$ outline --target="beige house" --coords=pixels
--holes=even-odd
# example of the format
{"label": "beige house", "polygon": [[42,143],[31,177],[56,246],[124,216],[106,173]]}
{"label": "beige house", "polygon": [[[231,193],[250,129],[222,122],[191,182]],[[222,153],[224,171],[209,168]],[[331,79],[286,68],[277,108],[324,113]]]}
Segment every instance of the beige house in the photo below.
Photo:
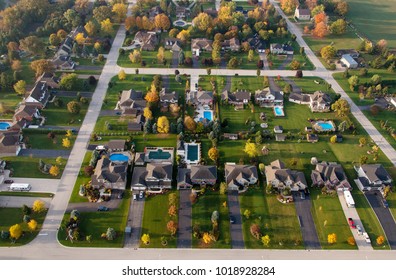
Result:
{"label": "beige house", "polygon": [[292,191],[296,191],[305,190],[308,186],[303,172],[293,170],[286,168],[284,162],[277,160],[270,163],[270,165],[265,166],[265,171],[266,181],[267,185],[272,185],[276,190],[280,191],[286,188],[290,188]]}

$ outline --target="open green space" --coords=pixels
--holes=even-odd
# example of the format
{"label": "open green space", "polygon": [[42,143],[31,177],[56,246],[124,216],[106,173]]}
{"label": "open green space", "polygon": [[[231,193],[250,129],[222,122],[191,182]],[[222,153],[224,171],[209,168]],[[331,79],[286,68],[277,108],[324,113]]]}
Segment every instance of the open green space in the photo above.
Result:
{"label": "open green space", "polygon": [[[337,195],[333,196],[321,194],[321,190],[317,188],[313,188],[310,195],[313,207],[311,209],[312,215],[314,220],[320,243],[324,249],[355,249],[358,247],[347,244],[348,237],[353,236],[351,230],[346,222],[346,218]],[[337,237],[336,243],[332,244],[328,244],[328,235],[333,233],[335,233]]]}
{"label": "open green space", "polygon": [[201,233],[213,231],[212,226],[211,218],[213,211],[218,211],[220,215],[218,223],[219,237],[217,241],[213,241],[209,244],[205,244],[202,239],[198,239],[193,237],[193,248],[220,248],[224,249],[227,248],[231,248],[230,225],[228,207],[224,207],[223,203],[226,202],[227,204],[227,195],[221,195],[216,192],[207,191],[204,195],[199,197],[197,202],[192,206],[192,222],[193,226],[198,225]]}
{"label": "open green space", "polygon": [[[42,173],[39,169],[39,158],[27,157],[23,157],[13,156],[11,157],[2,157],[3,160],[7,161],[7,169],[12,170],[13,177],[36,178],[54,179],[58,179],[62,176],[64,165],[59,166],[60,170],[60,173],[58,177],[54,177],[51,175]],[[41,158],[44,163],[56,165],[55,158]]]}
{"label": "open green space", "polygon": [[4,239],[0,238],[0,247],[10,247],[19,246],[27,244],[33,240],[41,230],[47,211],[39,213],[32,212],[29,216],[37,222],[37,227],[35,231],[30,231],[27,224],[23,222],[23,215],[22,208],[0,208],[0,231],[9,231],[10,227],[16,224],[20,224],[24,233],[15,243],[12,243],[10,239]]}
{"label": "open green space", "polygon": [[[176,237],[172,237],[170,233],[167,229],[167,223],[171,220],[168,213],[169,204],[168,195],[173,192],[169,192],[165,194],[148,196],[145,200],[142,228],[141,235],[145,234],[149,234],[150,238],[150,244],[146,245],[142,244],[142,242],[140,246],[146,248],[161,248],[165,247],[161,244],[161,237],[164,237],[167,241],[166,247],[171,248],[176,248]],[[179,193],[175,192],[177,195]]]}
{"label": "open green space", "polygon": [[[141,62],[137,63],[132,63],[129,57],[129,54],[134,51],[132,50],[127,50],[124,54],[120,54],[118,58],[117,64],[122,67],[135,68],[170,68],[172,65],[172,54],[169,50],[165,50],[165,57],[166,63],[159,63],[157,57],[158,51],[141,51],[142,58],[141,61],[147,63],[144,67]],[[191,51],[189,54],[185,52],[185,57],[191,57]]]}
{"label": "open green space", "polygon": [[[130,204],[131,195],[130,191],[127,190],[118,208],[105,212],[93,210],[95,212],[82,212],[80,215],[79,227],[80,231],[80,240],[73,240],[73,242],[66,240],[67,235],[66,230],[66,225],[69,221],[70,217],[70,213],[66,213],[63,219],[61,228],[58,232],[58,240],[62,245],[72,247],[97,247],[120,248],[124,245],[124,233],[127,222]],[[101,238],[102,233],[105,233],[109,227],[114,229],[118,235],[115,240],[110,241],[105,238]],[[85,238],[91,234],[91,240],[89,243]]]}
{"label": "open green space", "polygon": [[87,198],[79,195],[80,186],[85,184],[89,182],[91,179],[91,177],[85,175],[84,168],[89,165],[90,160],[92,155],[92,151],[87,151],[85,155],[78,175],[75,184],[70,198],[69,203],[86,202],[87,202]]}
{"label": "open green space", "polygon": [[81,126],[88,108],[89,104],[81,104],[81,111],[77,114],[70,113],[67,109],[67,104],[71,101],[75,100],[75,98],[71,98],[61,97],[63,104],[61,107],[57,107],[52,103],[48,103],[46,108],[42,110],[42,114],[46,119],[45,125],[62,126]]}
{"label": "open green space", "polygon": [[[239,197],[241,211],[243,222],[243,234],[246,249],[259,249],[266,248],[261,241],[254,238],[250,232],[250,227],[253,223],[259,225],[262,235],[269,235],[271,241],[268,248],[273,249],[303,249],[302,238],[294,205],[295,204],[283,204],[278,201],[274,195],[266,195],[262,187],[250,189]],[[248,220],[243,214],[248,209],[252,213]]]}
{"label": "open green space", "polygon": [[14,92],[10,90],[6,91],[1,93],[0,105],[1,103],[0,111],[0,115],[2,119],[9,119],[11,120],[14,114],[15,109],[18,104],[18,103],[22,101],[22,96],[18,95]]}
{"label": "open green space", "polygon": [[396,33],[396,20],[395,16],[396,10],[396,2],[387,0],[378,0],[374,1],[366,0],[348,0],[349,10],[346,18],[351,21],[353,25],[357,26],[358,31],[372,40],[377,41],[381,39],[387,39],[389,47],[396,47],[396,37],[394,36]]}
{"label": "open green space", "polygon": [[42,149],[63,150],[71,149],[63,147],[62,143],[62,139],[67,138],[71,141],[71,147],[73,147],[76,136],[74,135],[71,137],[66,137],[66,130],[62,133],[55,133],[55,138],[53,139],[48,138],[47,133],[51,132],[50,131],[50,130],[44,133],[38,132],[40,131],[28,130],[24,130],[23,134],[24,136],[24,140],[27,147],[34,149]]}

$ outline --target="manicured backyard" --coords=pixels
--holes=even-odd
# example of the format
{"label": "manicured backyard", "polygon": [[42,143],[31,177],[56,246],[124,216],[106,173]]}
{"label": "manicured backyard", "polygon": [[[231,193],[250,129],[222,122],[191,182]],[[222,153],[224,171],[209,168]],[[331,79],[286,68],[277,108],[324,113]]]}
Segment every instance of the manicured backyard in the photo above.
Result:
{"label": "manicured backyard", "polygon": [[[66,131],[55,133],[55,138],[53,139],[48,138],[48,134],[52,130],[44,131],[44,133],[41,131],[28,130],[24,130],[23,132],[25,143],[29,148],[35,149],[39,149],[62,150],[67,150],[73,147],[76,136],[74,135],[71,137],[66,137]],[[67,138],[70,140],[71,144],[70,148],[65,148],[62,144],[62,139]]]}
{"label": "manicured backyard", "polygon": [[81,111],[77,114],[70,113],[67,108],[67,104],[71,101],[75,100],[75,98],[60,97],[63,103],[63,105],[59,107],[55,107],[54,103],[48,103],[46,108],[42,110],[42,114],[46,119],[45,125],[52,126],[81,126],[88,108],[89,103],[85,104],[81,104]]}
{"label": "manicured backyard", "polygon": [[[59,166],[60,170],[60,173],[58,177],[54,177],[51,175],[42,173],[39,169],[39,158],[27,157],[22,157],[16,156],[14,157],[2,157],[2,159],[9,162],[8,167],[6,167],[13,171],[13,177],[34,178],[58,179],[62,176],[63,168],[64,170],[64,165]],[[41,158],[44,163],[49,164],[56,164],[55,159],[53,158]]]}

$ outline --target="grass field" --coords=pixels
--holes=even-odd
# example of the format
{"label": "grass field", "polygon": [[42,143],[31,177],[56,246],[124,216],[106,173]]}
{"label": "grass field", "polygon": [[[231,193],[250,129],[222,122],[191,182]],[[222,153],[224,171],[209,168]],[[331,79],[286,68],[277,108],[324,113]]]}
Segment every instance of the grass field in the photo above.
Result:
{"label": "grass field", "polygon": [[20,224],[24,232],[23,236],[14,243],[12,243],[9,239],[7,240],[0,238],[0,247],[11,247],[24,245],[32,241],[37,235],[41,229],[43,223],[47,212],[38,213],[32,212],[30,215],[31,219],[37,220],[37,228],[35,231],[31,232],[28,227],[26,223],[23,222],[23,217],[24,215],[21,208],[0,208],[0,231],[9,231],[10,227],[16,224]]}
{"label": "grass field", "polygon": [[359,31],[366,35],[370,39],[376,41],[383,39],[387,40],[389,46],[395,48],[396,46],[396,19],[395,15],[396,11],[396,2],[387,0],[378,0],[374,1],[368,0],[348,0],[349,10],[347,15],[347,19],[352,21],[353,24],[357,27]]}
{"label": "grass field", "polygon": [[[255,223],[259,225],[263,235],[269,235],[271,240],[268,248],[273,249],[303,249],[301,234],[294,205],[292,204],[281,204],[274,195],[265,195],[263,188],[254,188],[241,195],[239,199],[243,223],[243,233],[245,245],[245,248],[252,249],[260,249],[265,248],[260,240],[255,239],[250,232],[250,226]],[[251,210],[251,215],[248,220],[243,214],[246,209]]]}
{"label": "grass field", "polygon": [[63,106],[57,108],[53,103],[48,103],[47,107],[42,110],[42,114],[46,119],[45,125],[64,126],[81,126],[83,120],[87,111],[89,104],[81,104],[81,111],[77,114],[72,114],[67,110],[67,106],[68,102],[75,100],[75,98],[69,98],[64,97],[60,98],[63,102]]}
{"label": "grass field", "polygon": [[[14,156],[16,157],[2,157],[3,160],[9,161],[8,168],[13,170],[13,176],[15,177],[36,178],[55,179],[59,179],[62,175],[63,170],[65,165],[60,165],[60,173],[58,177],[54,177],[48,174],[42,173],[39,169],[39,158],[27,157],[20,157]],[[55,159],[51,158],[42,158],[43,162],[49,164],[56,164]]]}
{"label": "grass field", "polygon": [[87,151],[84,157],[83,161],[81,165],[80,171],[77,177],[72,193],[70,198],[69,203],[86,202],[87,202],[87,198],[79,195],[80,186],[87,183],[91,180],[91,177],[85,175],[84,171],[84,167],[88,166],[92,155],[92,151]]}
{"label": "grass field", "polygon": [[[165,237],[167,241],[167,248],[176,248],[176,237],[172,237],[167,229],[167,224],[170,219],[168,212],[169,203],[168,200],[168,195],[163,194],[161,195],[150,196],[146,198],[145,202],[141,234],[149,234],[150,238],[150,244],[148,245],[141,244],[140,246],[146,248],[161,248],[165,247],[161,244],[161,237]],[[170,192],[166,193],[169,194]]]}
{"label": "grass field", "polygon": [[212,241],[210,244],[206,244],[200,239],[193,238],[193,248],[231,248],[230,226],[228,208],[223,206],[223,204],[227,199],[227,195],[221,195],[217,193],[207,191],[203,196],[199,197],[198,201],[192,206],[192,225],[199,225],[201,232],[208,232],[212,231],[212,227],[211,216],[213,211],[218,211],[220,215],[219,222],[219,239],[215,242]]}
{"label": "grass field", "polygon": [[[33,149],[42,149],[63,150],[67,150],[68,148],[63,147],[62,144],[62,139],[67,138],[66,135],[66,131],[63,133],[56,133],[56,137],[53,139],[49,139],[45,133],[36,133],[32,130],[28,130],[30,131],[24,131],[23,133],[25,141],[25,144],[29,147]],[[73,147],[76,136],[73,135],[72,137],[68,137],[71,142],[71,148]],[[50,132],[49,129],[48,132]]]}
{"label": "grass field", "polygon": [[[124,232],[127,221],[130,203],[131,195],[130,191],[126,191],[122,201],[118,208],[107,212],[99,212],[94,210],[94,212],[85,212],[81,213],[79,227],[80,228],[81,240],[70,242],[70,240],[66,240],[66,233],[65,224],[69,221],[70,213],[66,213],[63,219],[62,226],[58,233],[58,239],[61,244],[65,246],[76,247],[104,247],[119,248],[123,247],[124,241]],[[109,227],[113,228],[117,232],[117,236],[115,240],[111,241],[101,238],[101,234],[106,232]],[[91,242],[86,241],[85,237],[89,235],[92,236]]]}

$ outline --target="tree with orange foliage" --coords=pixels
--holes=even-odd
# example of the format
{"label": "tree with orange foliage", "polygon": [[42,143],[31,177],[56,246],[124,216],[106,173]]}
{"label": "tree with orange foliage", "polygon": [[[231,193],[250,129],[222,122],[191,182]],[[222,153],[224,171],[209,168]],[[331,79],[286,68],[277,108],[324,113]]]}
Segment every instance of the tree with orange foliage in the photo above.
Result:
{"label": "tree with orange foliage", "polygon": [[328,33],[328,28],[326,24],[323,22],[319,22],[316,26],[312,32],[313,35],[317,37],[322,38],[326,36],[329,32]]}
{"label": "tree with orange foliage", "polygon": [[166,14],[162,13],[155,16],[154,21],[155,26],[163,30],[168,30],[170,27],[170,22],[169,18]]}
{"label": "tree with orange foliage", "polygon": [[320,13],[314,16],[316,17],[314,17],[315,25],[316,25],[321,22],[325,22],[323,23],[327,24],[327,15],[323,12],[321,13]]}
{"label": "tree with orange foliage", "polygon": [[136,17],[134,16],[130,16],[125,19],[125,26],[126,30],[130,31],[130,30],[135,28],[136,26]]}
{"label": "tree with orange foliage", "polygon": [[159,100],[159,96],[158,93],[154,84],[152,84],[151,87],[150,91],[148,91],[145,97],[145,100],[150,103],[154,103],[158,101]]}

